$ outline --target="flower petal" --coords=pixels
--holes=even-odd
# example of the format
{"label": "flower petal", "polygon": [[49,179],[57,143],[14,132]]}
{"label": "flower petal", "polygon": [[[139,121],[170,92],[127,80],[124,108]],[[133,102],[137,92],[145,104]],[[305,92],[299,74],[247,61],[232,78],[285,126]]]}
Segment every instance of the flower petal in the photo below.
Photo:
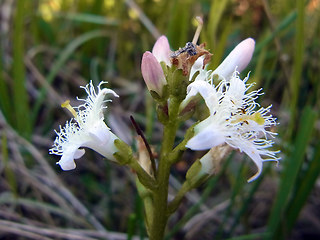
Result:
{"label": "flower petal", "polygon": [[237,45],[224,60],[213,72],[213,74],[217,74],[220,78],[224,78],[226,79],[230,78],[235,70],[236,69],[240,72],[248,65],[252,57],[254,50],[255,45],[255,41],[251,38],[247,38]]}
{"label": "flower petal", "polygon": [[162,95],[163,86],[166,85],[166,80],[161,66],[154,55],[150,52],[148,51],[143,54],[141,66],[141,72],[148,89],[157,92],[161,97]]}
{"label": "flower petal", "polygon": [[[233,77],[230,80],[230,86],[225,94],[231,97],[233,96],[233,101],[240,101],[240,102],[243,100],[246,90],[246,86],[244,81],[240,79],[237,75],[237,73],[234,73]],[[241,103],[239,105],[239,107],[243,104]]]}
{"label": "flower petal", "polygon": [[100,121],[100,123],[93,127],[89,129],[89,134],[92,139],[92,140],[87,142],[82,145],[89,148],[90,148],[94,150],[103,156],[112,161],[116,161],[116,160],[113,155],[117,150],[117,149],[114,144],[114,141],[119,138],[110,131],[110,130],[103,121]]}
{"label": "flower petal", "polygon": [[171,63],[170,58],[171,52],[169,44],[167,37],[163,35],[164,36],[159,37],[154,46],[152,50],[152,53],[158,61],[159,63],[163,61],[167,66],[171,67]]}
{"label": "flower petal", "polygon": [[234,74],[230,80],[223,80],[224,84],[221,84],[219,90],[221,92],[223,91],[223,87],[224,88],[228,89],[224,92],[224,97],[221,103],[221,107],[222,105],[225,109],[227,108],[232,112],[237,111],[241,108],[243,107],[243,103],[245,98],[246,86],[244,81],[243,81],[238,77],[236,72],[234,72]]}
{"label": "flower petal", "polygon": [[214,87],[209,84],[208,82],[204,81],[195,81],[188,86],[187,90],[188,94],[187,93],[186,99],[188,99],[198,93],[202,96],[210,112],[210,115],[213,115],[215,112],[218,105],[218,98],[217,93]]}
{"label": "flower petal", "polygon": [[[219,145],[225,142],[225,137],[224,137],[222,132],[220,132],[216,127],[215,129],[214,125],[211,125],[199,131],[199,132],[187,142],[186,147],[193,150],[206,150]],[[194,130],[197,131],[197,125]]]}
{"label": "flower petal", "polygon": [[205,70],[204,69],[204,62],[205,56],[201,56],[195,61],[191,68],[189,76],[189,81],[191,81],[194,76],[198,71],[200,76],[201,74],[201,76],[199,79],[197,75],[197,80],[207,80],[205,79],[207,71]]}
{"label": "flower petal", "polygon": [[103,121],[99,121],[94,125],[89,128],[88,127],[88,132],[91,137],[92,137],[95,142],[103,144],[107,142],[108,142],[109,138],[109,133],[111,133],[109,129]]}
{"label": "flower petal", "polygon": [[263,164],[263,160],[260,155],[257,149],[249,142],[247,144],[243,144],[242,148],[243,152],[245,152],[253,161],[257,167],[258,169],[257,173],[248,180],[248,182],[251,182],[257,179],[260,175],[262,171]]}
{"label": "flower petal", "polygon": [[65,171],[75,169],[76,165],[74,161],[76,155],[77,159],[80,155],[78,150],[79,146],[80,145],[72,145],[70,143],[63,153],[62,157],[61,158],[57,164],[59,164],[63,171],[64,169]]}
{"label": "flower petal", "polygon": [[85,150],[83,149],[77,149],[74,155],[74,159],[78,159],[82,157],[85,153]]}

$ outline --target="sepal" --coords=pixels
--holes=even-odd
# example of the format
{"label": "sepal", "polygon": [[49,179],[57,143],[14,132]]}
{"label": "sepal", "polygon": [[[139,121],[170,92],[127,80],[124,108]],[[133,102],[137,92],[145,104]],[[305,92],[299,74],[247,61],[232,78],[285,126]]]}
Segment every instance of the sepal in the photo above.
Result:
{"label": "sepal", "polygon": [[211,176],[218,173],[220,169],[220,165],[221,163],[229,153],[231,149],[232,148],[225,144],[223,145],[212,148],[200,159],[195,162],[190,168],[187,173],[186,178],[192,186],[198,186],[203,183]]}
{"label": "sepal", "polygon": [[189,83],[187,77],[183,75],[183,74],[182,70],[178,69],[176,69],[172,74],[170,77],[172,78],[170,82],[171,83],[169,86],[170,94],[174,96],[179,100],[182,101],[186,96],[187,88]]}
{"label": "sepal", "polygon": [[159,121],[160,122],[165,125],[168,121],[169,119],[168,106],[167,102],[163,102],[165,103],[158,104],[157,107],[157,117]]}
{"label": "sepal", "polygon": [[158,102],[163,102],[167,99],[169,94],[168,95],[169,90],[168,92],[168,86],[167,84],[163,86],[162,91],[162,95],[159,95],[156,91],[150,90],[149,91],[153,99]]}
{"label": "sepal", "polygon": [[113,154],[113,155],[119,164],[124,165],[130,164],[131,161],[133,161],[133,156],[131,147],[121,140],[120,139],[116,139],[114,142],[114,144],[118,150],[118,151]]}
{"label": "sepal", "polygon": [[197,159],[192,165],[187,172],[186,177],[186,182],[190,187],[190,189],[195,188],[199,186],[205,182],[210,176],[210,175],[202,171],[202,165],[199,159]]}

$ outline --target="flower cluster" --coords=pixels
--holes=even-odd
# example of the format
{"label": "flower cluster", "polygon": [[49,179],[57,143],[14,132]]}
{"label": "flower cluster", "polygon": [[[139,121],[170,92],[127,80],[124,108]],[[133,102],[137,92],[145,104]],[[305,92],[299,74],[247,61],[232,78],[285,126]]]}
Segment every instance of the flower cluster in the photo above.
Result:
{"label": "flower cluster", "polygon": [[[194,128],[195,135],[189,140],[185,146],[193,150],[223,149],[216,146],[237,149],[247,154],[254,162],[258,169],[257,173],[247,181],[253,181],[259,176],[262,170],[262,163],[265,161],[277,161],[280,159],[275,155],[279,152],[270,150],[273,144],[272,137],[277,134],[270,131],[271,127],[277,124],[275,119],[270,114],[271,106],[264,108],[254,101],[262,94],[262,89],[251,91],[253,84],[247,84],[248,76],[243,79],[239,78],[239,74],[249,63],[253,54],[255,42],[252,38],[248,38],[237,45],[234,49],[218,67],[214,70],[207,70],[206,66],[212,55],[202,48],[193,44],[195,54],[188,54],[187,50],[179,49],[178,53],[182,53],[178,60],[174,53],[170,51],[168,41],[165,36],[161,36],[155,44],[152,53],[146,52],[143,57],[141,71],[147,86],[154,91],[161,95],[163,87],[166,84],[164,72],[159,63],[163,62],[168,66],[174,65],[183,70],[183,75],[188,74],[189,82],[186,96],[180,105],[180,113],[183,114],[197,104],[200,95],[204,100],[209,112],[209,116],[204,120],[198,123]],[[199,162],[204,166],[213,165],[205,162],[215,161],[207,155]],[[205,172],[211,172],[207,168]],[[212,156],[212,152],[208,155]]]}
{"label": "flower cluster", "polygon": [[[213,71],[206,71],[203,63],[203,59],[200,57],[193,66],[190,73],[189,79],[194,80],[188,87],[188,93],[182,107],[199,93],[204,100],[206,105],[209,110],[209,116],[194,127],[195,136],[187,142],[186,147],[195,150],[206,150],[221,145],[226,144],[233,148],[245,153],[252,159],[258,168],[258,172],[247,181],[253,181],[261,174],[263,161],[278,161],[279,159],[276,155],[279,151],[272,151],[268,149],[274,144],[271,139],[275,134],[268,129],[277,124],[275,119],[269,114],[271,106],[264,108],[254,101],[262,94],[262,89],[253,91],[249,91],[253,84],[246,84],[249,75],[242,80],[239,76],[239,71],[243,70],[250,61],[254,48],[254,40],[250,38],[240,43],[229,55],[217,69]],[[216,86],[213,84],[215,79],[222,79]]]}
{"label": "flower cluster", "polygon": [[116,161],[113,155],[117,150],[113,142],[118,138],[110,130],[104,121],[103,110],[107,107],[103,105],[107,102],[112,100],[105,100],[106,94],[111,94],[116,97],[119,96],[113,91],[106,88],[101,88],[101,85],[105,82],[100,82],[97,93],[91,81],[90,83],[83,88],[89,96],[85,99],[77,99],[83,102],[79,107],[72,108],[67,100],[62,106],[68,108],[74,116],[74,118],[67,122],[65,126],[60,128],[60,132],[56,132],[57,136],[54,142],[53,148],[48,151],[51,154],[61,155],[61,160],[56,164],[59,164],[63,170],[70,170],[76,167],[74,160],[79,158],[84,155],[85,151],[82,147],[86,147],[91,148],[110,160]]}
{"label": "flower cluster", "polygon": [[[213,55],[206,49],[204,43],[197,45],[197,41],[202,27],[202,19],[198,17],[199,25],[192,42],[187,42],[185,46],[175,51],[171,51],[168,40],[165,36],[161,36],[156,42],[151,52],[147,51],[143,55],[141,65],[142,76],[151,95],[155,101],[158,120],[163,126],[163,135],[160,155],[155,152],[140,128],[132,116],[130,118],[137,133],[137,154],[133,152],[132,148],[113,134],[104,121],[103,111],[106,107],[105,103],[112,100],[104,100],[107,94],[119,97],[114,91],[100,86],[105,82],[101,82],[96,90],[92,82],[83,88],[89,96],[85,99],[77,99],[84,103],[74,109],[67,101],[61,105],[66,108],[74,115],[60,130],[49,153],[62,156],[57,163],[64,170],[70,170],[76,167],[75,160],[84,155],[85,147],[93,149],[108,159],[130,167],[136,175],[137,190],[144,203],[146,228],[150,239],[163,239],[168,218],[178,207],[187,192],[203,183],[211,176],[219,171],[220,164],[231,150],[237,150],[244,153],[251,158],[259,171],[247,181],[253,181],[261,174],[264,161],[278,161],[277,152],[272,150],[273,143],[272,138],[277,134],[270,131],[277,123],[275,118],[270,114],[271,105],[265,108],[260,106],[256,101],[259,96],[263,94],[262,89],[254,90],[253,85],[248,83],[249,74],[242,80],[239,73],[245,69],[251,60],[254,51],[255,41],[249,38],[241,42],[235,48],[215,70],[208,70],[208,65]],[[169,179],[171,166],[182,159],[183,153],[188,149],[199,151],[208,150],[205,154],[193,163],[186,173],[185,181],[173,199],[168,200]],[[195,111],[203,101],[208,111],[204,111],[204,119],[193,124],[186,132],[184,138],[180,143],[176,144],[176,137],[180,127],[187,119],[191,118]]]}
{"label": "flower cluster", "polygon": [[[257,172],[249,181],[255,180],[261,174],[263,161],[278,161],[277,152],[270,150],[273,144],[272,137],[277,134],[270,131],[271,127],[276,125],[276,119],[270,115],[271,106],[263,108],[255,101],[262,93],[262,89],[250,91],[253,85],[247,83],[249,75],[242,80],[239,76],[239,72],[243,70],[251,60],[255,44],[254,39],[248,38],[240,43],[215,70],[207,70],[206,67],[212,55],[205,49],[203,44],[199,46],[194,43],[187,43],[185,48],[172,53],[166,36],[161,36],[154,45],[152,52],[146,51],[142,58],[141,69],[142,75],[149,90],[162,104],[160,111],[167,109],[170,103],[170,96],[178,92],[175,88],[180,84],[174,83],[175,79],[168,81],[169,71],[181,70],[182,77],[187,79],[185,89],[181,88],[184,95],[177,110],[181,116],[188,110],[197,106],[200,96],[204,100],[209,112],[208,117],[195,125],[193,129],[194,135],[186,142],[185,147],[194,150],[210,150],[200,161],[206,173],[210,174],[210,166],[215,167],[210,161],[214,161],[213,156],[219,155],[216,151],[221,151],[221,157],[227,153],[226,149],[233,148],[245,153],[252,159],[258,168]],[[83,146],[93,149],[110,160],[115,161],[114,153],[118,151],[114,143],[118,137],[112,133],[104,121],[103,111],[105,102],[109,101],[104,98],[108,94],[119,97],[114,91],[100,86],[103,82],[99,84],[97,93],[92,82],[84,88],[88,95],[87,99],[79,99],[83,104],[73,109],[68,103],[63,104],[73,113],[74,118],[67,122],[65,126],[61,127],[54,142],[54,147],[49,150],[51,154],[62,155],[58,163],[63,170],[75,169],[74,159],[80,158],[84,153]],[[171,93],[167,95],[165,88]]]}

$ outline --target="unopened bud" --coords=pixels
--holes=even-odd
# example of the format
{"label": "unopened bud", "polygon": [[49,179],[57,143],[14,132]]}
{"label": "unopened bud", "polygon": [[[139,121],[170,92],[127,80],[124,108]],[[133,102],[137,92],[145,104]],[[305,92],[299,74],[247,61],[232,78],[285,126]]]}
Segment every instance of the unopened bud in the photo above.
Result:
{"label": "unopened bud", "polygon": [[205,182],[209,177],[218,173],[220,169],[220,165],[221,163],[225,158],[231,150],[231,149],[228,145],[224,144],[219,146],[214,147],[199,160],[194,163],[190,168],[187,173],[186,178],[190,185],[193,186],[197,186]]}
{"label": "unopened bud", "polygon": [[153,91],[156,92],[161,98],[162,94],[164,85],[167,85],[164,73],[160,64],[156,58],[151,52],[148,51],[143,54],[141,68],[142,75],[149,91]]}
{"label": "unopened bud", "polygon": [[154,46],[152,50],[152,53],[158,61],[159,63],[164,62],[167,66],[171,67],[171,63],[170,58],[171,52],[169,44],[167,37],[163,35],[164,36],[159,37]]}
{"label": "unopened bud", "polygon": [[151,161],[149,153],[141,136],[137,136],[136,138],[138,145],[138,152],[139,154],[138,161],[141,166],[149,175],[153,176],[152,162]]}
{"label": "unopened bud", "polygon": [[214,70],[213,75],[215,74],[219,75],[219,78],[223,78],[227,79],[231,77],[235,70],[239,72],[240,72],[247,67],[247,66],[251,60],[254,51],[255,45],[255,41],[251,38],[247,38],[238,44],[230,53],[220,65]]}
{"label": "unopened bud", "polygon": [[201,167],[201,172],[202,174],[206,174],[213,175],[218,173],[220,166],[221,163],[230,152],[231,150],[230,146],[229,146],[225,144],[211,148],[208,153],[205,154],[200,160],[202,168]]}

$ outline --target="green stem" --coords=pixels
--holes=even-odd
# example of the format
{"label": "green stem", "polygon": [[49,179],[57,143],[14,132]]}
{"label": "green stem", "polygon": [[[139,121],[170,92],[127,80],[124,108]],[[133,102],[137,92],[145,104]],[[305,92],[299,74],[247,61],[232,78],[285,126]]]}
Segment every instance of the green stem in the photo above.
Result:
{"label": "green stem", "polygon": [[145,224],[148,234],[149,235],[151,223],[153,216],[153,206],[152,193],[140,182],[138,178],[136,180],[136,184],[138,192],[140,197],[143,201],[145,210],[145,219]]}
{"label": "green stem", "polygon": [[117,159],[118,163],[122,165],[129,165],[136,173],[141,183],[146,187],[151,190],[153,190],[157,188],[157,183],[155,179],[144,170],[140,164],[139,164],[137,159],[133,157],[132,150],[130,146],[129,146],[121,140],[117,138],[114,142],[115,145],[118,150],[117,152],[112,155]]}
{"label": "green stem", "polygon": [[192,189],[192,187],[186,182],[184,182],[184,183],[179,191],[173,200],[168,204],[167,213],[170,214],[174,213],[176,211],[180,204],[186,193]]}
{"label": "green stem", "polygon": [[169,215],[167,213],[167,204],[168,191],[169,179],[171,163],[169,160],[169,155],[172,151],[178,126],[177,116],[178,110],[180,103],[176,98],[172,97],[170,102],[169,117],[169,121],[164,125],[163,142],[160,158],[157,177],[156,182],[157,180],[158,187],[153,193],[153,202],[154,200],[153,209],[153,216],[152,225],[150,231],[150,240],[162,240],[164,236],[165,229]]}
{"label": "green stem", "polygon": [[177,162],[179,160],[186,149],[185,145],[186,145],[189,140],[193,137],[194,133],[194,125],[192,125],[187,131],[182,142],[179,143],[172,151],[169,156],[169,160],[171,164],[173,164]]}
{"label": "green stem", "polygon": [[[195,188],[201,184],[209,178],[209,174],[200,174],[197,172],[192,171],[191,175],[192,174],[191,178],[188,177],[188,173],[186,177],[187,178],[173,200],[168,204],[167,213],[170,214],[174,213],[176,211],[180,204],[186,193]],[[201,165],[199,165],[199,160],[196,160],[198,161],[194,163],[198,166],[201,167]],[[188,170],[190,171],[194,165]],[[197,169],[197,167],[194,168]]]}

